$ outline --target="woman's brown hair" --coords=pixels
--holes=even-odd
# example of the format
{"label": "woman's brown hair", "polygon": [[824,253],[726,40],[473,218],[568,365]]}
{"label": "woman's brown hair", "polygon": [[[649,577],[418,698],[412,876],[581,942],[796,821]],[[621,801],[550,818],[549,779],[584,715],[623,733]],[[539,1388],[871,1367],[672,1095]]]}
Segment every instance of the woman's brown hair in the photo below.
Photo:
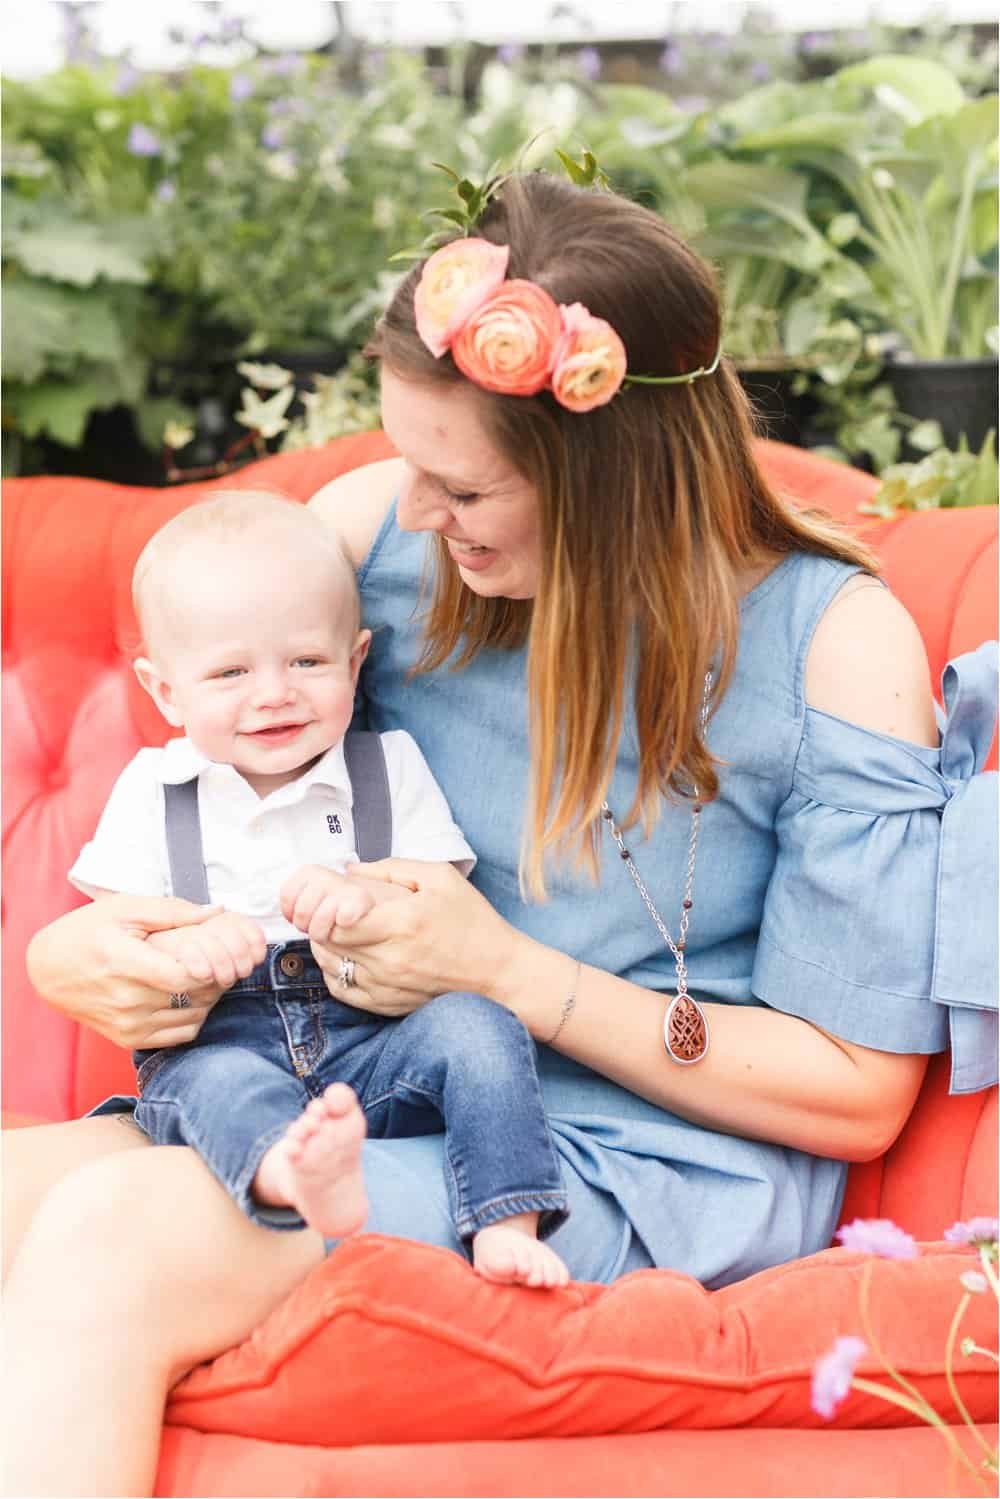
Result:
{"label": "woman's brown hair", "polygon": [[[544,897],[544,862],[549,851],[574,854],[596,877],[599,816],[613,770],[625,711],[625,684],[632,679],[639,760],[638,792],[622,824],[654,824],[664,795],[714,797],[719,779],[699,722],[705,673],[716,662],[711,702],[719,702],[731,677],[737,647],[741,578],[768,557],[801,549],[878,570],[871,553],[827,518],[794,509],[771,490],[754,462],[752,412],[739,382],[724,360],[714,374],[680,386],[625,386],[608,404],[581,415],[565,409],[547,391],[531,398],[496,395],[474,386],[485,427],[498,450],[534,486],[540,500],[542,553],[537,594],[529,601],[483,598],[467,589],[440,541],[419,671],[435,669],[456,652],[459,667],[486,647],[527,647],[532,754],[531,799],[522,853],[522,884],[534,898]],[[508,276],[537,282],[559,303],[580,302],[614,327],[625,345],[630,372],[673,376],[711,365],[719,347],[721,311],[712,271],[656,214],[615,194],[582,189],[547,173],[509,177],[476,228],[481,237],[510,246]],[[436,360],[418,337],[412,310],[419,265],[402,282],[366,350],[401,378],[424,383],[465,381],[448,354]]]}

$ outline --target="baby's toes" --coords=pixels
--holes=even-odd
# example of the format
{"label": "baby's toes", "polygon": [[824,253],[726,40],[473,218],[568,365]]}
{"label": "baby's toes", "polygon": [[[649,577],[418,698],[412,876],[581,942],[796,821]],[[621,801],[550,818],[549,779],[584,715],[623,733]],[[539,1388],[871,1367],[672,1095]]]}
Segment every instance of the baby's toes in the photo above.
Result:
{"label": "baby's toes", "polygon": [[334,1083],[327,1087],[321,1099],[316,1101],[320,1105],[322,1112],[333,1117],[342,1117],[350,1113],[357,1105],[357,1100],[354,1091],[347,1085],[343,1083]]}

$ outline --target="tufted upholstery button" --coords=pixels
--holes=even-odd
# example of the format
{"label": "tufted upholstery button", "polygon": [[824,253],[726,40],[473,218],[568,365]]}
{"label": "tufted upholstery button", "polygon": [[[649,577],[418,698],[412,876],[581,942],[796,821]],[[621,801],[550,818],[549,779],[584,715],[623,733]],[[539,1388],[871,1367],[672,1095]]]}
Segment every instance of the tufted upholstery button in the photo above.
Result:
{"label": "tufted upholstery button", "polygon": [[294,952],[285,952],[279,959],[279,968],[284,975],[289,978],[299,978],[304,971],[305,963],[301,954]]}

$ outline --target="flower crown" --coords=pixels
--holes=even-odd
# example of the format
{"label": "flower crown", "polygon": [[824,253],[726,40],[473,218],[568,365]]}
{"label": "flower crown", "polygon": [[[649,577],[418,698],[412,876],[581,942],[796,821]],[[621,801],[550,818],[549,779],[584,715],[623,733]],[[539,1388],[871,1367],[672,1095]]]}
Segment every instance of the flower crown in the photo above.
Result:
{"label": "flower crown", "polygon": [[687,384],[718,369],[721,347],[711,365],[680,375],[663,377],[628,375],[626,352],[620,336],[606,320],[596,317],[582,303],[557,304],[543,288],[527,279],[505,279],[510,249],[475,236],[454,240],[434,252],[426,261],[413,299],[417,334],[436,359],[449,350],[459,371],[482,388],[507,395],[532,396],[547,387],[562,406],[574,412],[585,412],[609,402],[623,384]]}

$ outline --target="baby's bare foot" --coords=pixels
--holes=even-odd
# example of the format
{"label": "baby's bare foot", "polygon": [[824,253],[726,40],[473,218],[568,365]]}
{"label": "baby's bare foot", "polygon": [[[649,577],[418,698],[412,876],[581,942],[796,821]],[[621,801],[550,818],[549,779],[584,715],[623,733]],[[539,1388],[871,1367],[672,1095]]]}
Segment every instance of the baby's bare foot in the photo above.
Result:
{"label": "baby's bare foot", "polygon": [[473,1268],[485,1278],[497,1283],[522,1285],[535,1288],[549,1288],[567,1284],[569,1277],[567,1267],[555,1252],[537,1239],[532,1231],[516,1226],[510,1219],[481,1229],[473,1238]]}
{"label": "baby's bare foot", "polygon": [[263,1156],[254,1181],[254,1194],[261,1202],[294,1207],[311,1227],[327,1237],[343,1237],[361,1228],[368,1214],[368,1202],[361,1164],[361,1148],[366,1132],[365,1120],[352,1089],[343,1084],[333,1084],[292,1123],[284,1136]]}

